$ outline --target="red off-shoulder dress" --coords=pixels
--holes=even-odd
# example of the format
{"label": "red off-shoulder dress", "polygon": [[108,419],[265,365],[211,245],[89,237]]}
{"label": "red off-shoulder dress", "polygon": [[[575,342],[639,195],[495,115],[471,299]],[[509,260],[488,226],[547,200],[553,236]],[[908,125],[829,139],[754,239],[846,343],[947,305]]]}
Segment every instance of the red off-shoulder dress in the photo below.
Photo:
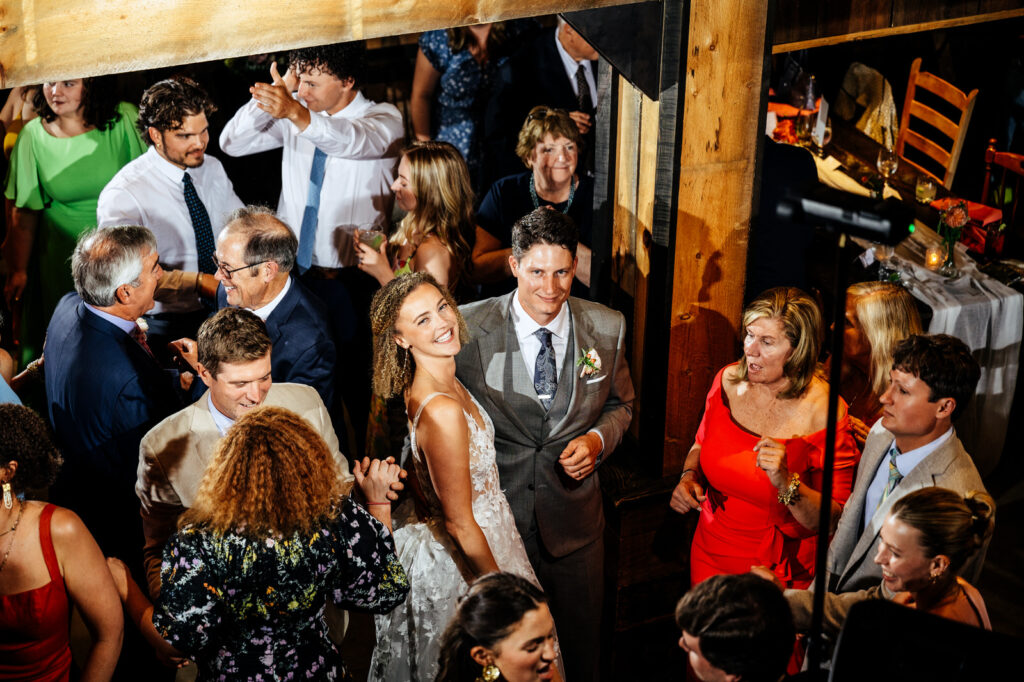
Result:
{"label": "red off-shoulder dress", "polygon": [[[701,445],[700,466],[708,484],[691,550],[691,583],[695,584],[713,575],[746,573],[754,565],[766,565],[789,587],[806,588],[813,579],[816,533],[799,524],[786,507],[777,501],[777,490],[756,463],[756,453],[752,450],[762,436],[747,431],[733,420],[722,389],[723,368],[716,376],[706,399],[705,412],[695,440]],[[801,481],[814,490],[821,490],[825,429],[812,434],[790,439],[777,439],[785,444],[788,470],[800,475]],[[840,412],[837,430],[833,498],[842,505],[850,494],[860,454],[853,437],[845,403],[840,398]]]}

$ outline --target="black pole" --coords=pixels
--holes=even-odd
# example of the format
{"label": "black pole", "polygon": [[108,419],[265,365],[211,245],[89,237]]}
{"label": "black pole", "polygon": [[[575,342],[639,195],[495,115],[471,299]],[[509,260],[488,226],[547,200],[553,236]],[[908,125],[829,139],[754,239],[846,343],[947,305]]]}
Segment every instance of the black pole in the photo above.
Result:
{"label": "black pole", "polygon": [[818,534],[816,551],[813,608],[809,634],[808,669],[812,671],[820,671],[824,650],[822,633],[824,600],[826,589],[826,566],[831,527],[831,508],[838,406],[841,376],[845,318],[846,280],[848,263],[847,252],[847,234],[842,232],[838,235],[834,274],[832,338],[828,409]]}

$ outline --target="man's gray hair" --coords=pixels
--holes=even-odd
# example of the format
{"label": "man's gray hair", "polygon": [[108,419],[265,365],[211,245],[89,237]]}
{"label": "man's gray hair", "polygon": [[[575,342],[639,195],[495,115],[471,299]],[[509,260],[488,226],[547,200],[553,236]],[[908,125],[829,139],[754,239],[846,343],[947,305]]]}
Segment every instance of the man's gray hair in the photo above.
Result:
{"label": "man's gray hair", "polygon": [[72,257],[72,274],[76,291],[86,303],[98,307],[109,307],[116,302],[116,290],[123,285],[139,286],[144,257],[157,249],[156,239],[150,230],[141,226],[130,225],[97,228],[87,231],[80,236]]}
{"label": "man's gray hair", "polygon": [[246,264],[253,265],[269,261],[276,262],[282,272],[290,272],[295,265],[298,241],[292,230],[278,218],[274,211],[264,206],[252,205],[237,209],[230,214],[225,228],[244,237],[245,243],[243,258]]}

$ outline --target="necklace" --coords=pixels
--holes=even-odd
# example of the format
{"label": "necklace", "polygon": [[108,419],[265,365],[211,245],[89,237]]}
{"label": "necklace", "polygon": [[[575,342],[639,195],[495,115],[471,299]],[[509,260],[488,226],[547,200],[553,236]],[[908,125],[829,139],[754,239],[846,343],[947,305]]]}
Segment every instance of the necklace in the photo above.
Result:
{"label": "necklace", "polygon": [[[535,188],[535,181],[533,175],[531,174],[529,185],[529,189],[534,208],[535,209],[540,208],[539,198]],[[571,180],[569,196],[567,200],[565,208],[562,211],[563,214],[567,214],[573,202],[575,192],[579,183],[578,181],[572,182]]]}
{"label": "necklace", "polygon": [[10,554],[15,540],[15,534],[20,522],[24,508],[24,503],[19,501],[19,511],[14,524],[9,532],[13,534],[7,549],[0,563],[0,573],[4,568],[8,560]]}

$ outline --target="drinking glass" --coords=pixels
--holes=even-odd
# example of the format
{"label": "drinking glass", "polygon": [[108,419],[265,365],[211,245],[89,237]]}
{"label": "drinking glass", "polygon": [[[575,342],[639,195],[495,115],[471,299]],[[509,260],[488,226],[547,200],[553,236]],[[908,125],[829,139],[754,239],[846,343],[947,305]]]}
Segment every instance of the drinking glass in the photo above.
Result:
{"label": "drinking glass", "polygon": [[879,151],[876,166],[881,176],[883,177],[884,185],[888,185],[889,181],[895,174],[897,170],[899,161],[898,156],[894,149],[883,146]]}
{"label": "drinking glass", "polygon": [[925,204],[930,204],[936,198],[936,186],[934,181],[929,177],[922,175],[917,178],[915,186],[915,196],[918,203]]}

